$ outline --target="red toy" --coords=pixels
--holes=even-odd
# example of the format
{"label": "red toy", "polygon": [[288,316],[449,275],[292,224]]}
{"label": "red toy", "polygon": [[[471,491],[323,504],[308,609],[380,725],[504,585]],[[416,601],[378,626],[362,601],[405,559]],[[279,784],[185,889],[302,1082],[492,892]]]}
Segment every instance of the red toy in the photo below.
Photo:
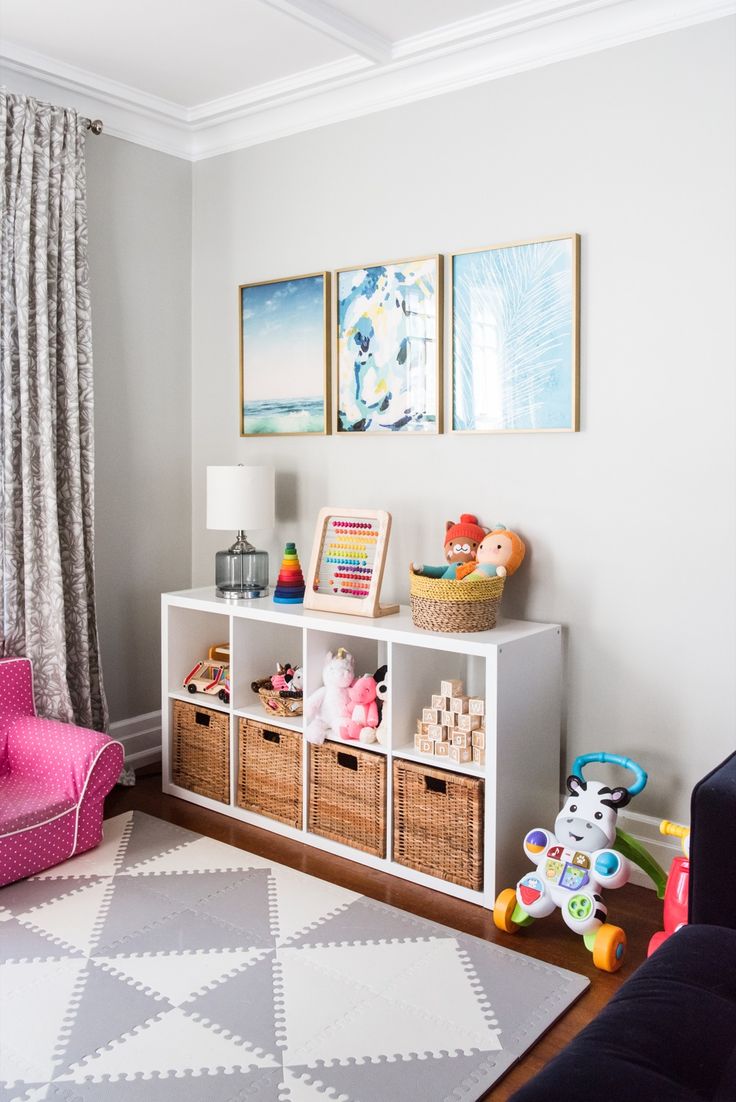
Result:
{"label": "red toy", "polygon": [[665,820],[660,823],[660,833],[681,838],[684,856],[678,856],[673,859],[665,890],[663,910],[664,916],[664,929],[655,933],[650,940],[647,953],[648,957],[673,933],[688,922],[688,901],[690,864],[689,857],[689,842],[690,828]]}

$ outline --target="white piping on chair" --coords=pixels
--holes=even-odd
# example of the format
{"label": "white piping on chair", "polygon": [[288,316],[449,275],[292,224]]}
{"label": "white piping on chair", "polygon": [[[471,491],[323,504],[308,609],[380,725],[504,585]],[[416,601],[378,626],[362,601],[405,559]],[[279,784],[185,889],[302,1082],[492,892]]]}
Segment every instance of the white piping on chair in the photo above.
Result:
{"label": "white piping on chair", "polygon": [[114,740],[105,744],[98,752],[87,775],[79,801],[77,805],[73,845],[69,857],[73,856],[75,852],[78,838],[78,830],[79,814],[89,781],[100,757],[106,751],[116,745],[120,746],[123,753],[123,761],[125,757],[125,751],[121,742]]}
{"label": "white piping on chair", "polygon": [[76,813],[73,845],[69,857],[74,855],[78,838],[78,825],[79,815],[89,781],[96,765],[102,754],[114,745],[119,745],[124,752],[123,744],[116,740],[112,740],[99,749],[88,771],[80,798],[75,805],[65,811],[58,814],[45,821],[4,833],[0,836],[0,840],[41,828],[69,814]]}
{"label": "white piping on chair", "polygon": [[78,810],[78,806],[74,806],[60,813],[45,821],[28,826],[0,835],[0,841],[15,835],[34,830],[47,825],[57,820]]}

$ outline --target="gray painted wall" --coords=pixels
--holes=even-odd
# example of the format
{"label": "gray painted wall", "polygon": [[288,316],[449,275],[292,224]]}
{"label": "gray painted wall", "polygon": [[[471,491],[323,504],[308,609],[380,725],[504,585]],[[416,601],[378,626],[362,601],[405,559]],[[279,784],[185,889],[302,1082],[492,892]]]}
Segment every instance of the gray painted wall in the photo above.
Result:
{"label": "gray painted wall", "polygon": [[[503,597],[506,614],[566,625],[564,770],[580,752],[603,749],[643,760],[653,779],[633,810],[687,820],[690,787],[734,746],[735,479],[734,432],[734,110],[733,19],[641,42],[195,164],[194,168],[192,383],[193,584],[212,584],[214,551],[227,541],[204,527],[204,484],[206,464],[273,462],[278,472],[278,528],[256,541],[272,550],[274,568],[285,539],[296,539],[303,561],[308,558],[316,512],[324,504],[387,507],[395,522],[384,596],[406,600],[408,561],[437,559],[445,520],[467,510],[518,527],[529,543],[528,560]],[[239,440],[237,284],[356,264],[574,231],[582,233],[582,433],[575,435]],[[137,553],[131,580],[152,589],[150,550]]]}
{"label": "gray painted wall", "polygon": [[160,592],[189,586],[191,562],[191,395],[191,164],[105,135],[87,139],[89,242],[95,380],[96,490],[96,575],[103,672],[112,722],[160,709]]}

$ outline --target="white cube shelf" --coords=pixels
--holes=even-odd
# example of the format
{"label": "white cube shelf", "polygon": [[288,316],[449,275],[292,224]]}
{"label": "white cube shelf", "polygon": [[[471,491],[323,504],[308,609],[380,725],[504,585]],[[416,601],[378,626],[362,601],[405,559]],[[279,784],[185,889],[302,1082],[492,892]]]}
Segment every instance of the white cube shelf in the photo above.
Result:
{"label": "white cube shelf", "polygon": [[[233,602],[217,598],[213,587],[166,594],[162,598],[163,792],[392,874],[491,908],[499,890],[513,885],[526,867],[521,839],[534,824],[553,822],[559,808],[561,685],[561,626],[503,619],[493,631],[462,634],[431,633],[414,626],[409,609],[403,606],[397,615],[376,619],[307,611],[301,606],[278,605],[270,598]],[[370,673],[387,663],[389,695],[384,704],[384,743],[355,746],[388,756],[387,856],[381,859],[310,833],[307,828],[307,753],[303,754],[303,829],[298,830],[235,806],[239,716],[251,717],[301,732],[302,718],[268,717],[250,683],[275,671],[277,661],[304,665],[305,697],[321,685],[325,653],[341,645],[356,657],[356,675]],[[484,780],[484,880],[481,892],[402,866],[392,860],[392,759],[406,759]],[[227,712],[231,717],[230,804],[226,806],[172,784],[170,759],[171,707],[174,699],[186,699],[201,706]],[[462,679],[467,694],[485,699],[486,763],[459,763],[419,753],[414,746],[415,723],[438,690],[441,680]],[[228,641],[231,647],[231,698],[228,706],[203,693],[191,698],[183,688],[184,677],[213,644]]]}

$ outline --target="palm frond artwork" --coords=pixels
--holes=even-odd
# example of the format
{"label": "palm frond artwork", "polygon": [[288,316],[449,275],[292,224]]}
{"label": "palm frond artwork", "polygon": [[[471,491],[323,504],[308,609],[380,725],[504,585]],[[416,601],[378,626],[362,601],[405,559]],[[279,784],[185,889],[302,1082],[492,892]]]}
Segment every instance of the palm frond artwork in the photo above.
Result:
{"label": "palm frond artwork", "polygon": [[577,430],[577,262],[579,238],[573,235],[557,239],[507,246],[453,255],[453,429],[457,431],[491,431]]}

